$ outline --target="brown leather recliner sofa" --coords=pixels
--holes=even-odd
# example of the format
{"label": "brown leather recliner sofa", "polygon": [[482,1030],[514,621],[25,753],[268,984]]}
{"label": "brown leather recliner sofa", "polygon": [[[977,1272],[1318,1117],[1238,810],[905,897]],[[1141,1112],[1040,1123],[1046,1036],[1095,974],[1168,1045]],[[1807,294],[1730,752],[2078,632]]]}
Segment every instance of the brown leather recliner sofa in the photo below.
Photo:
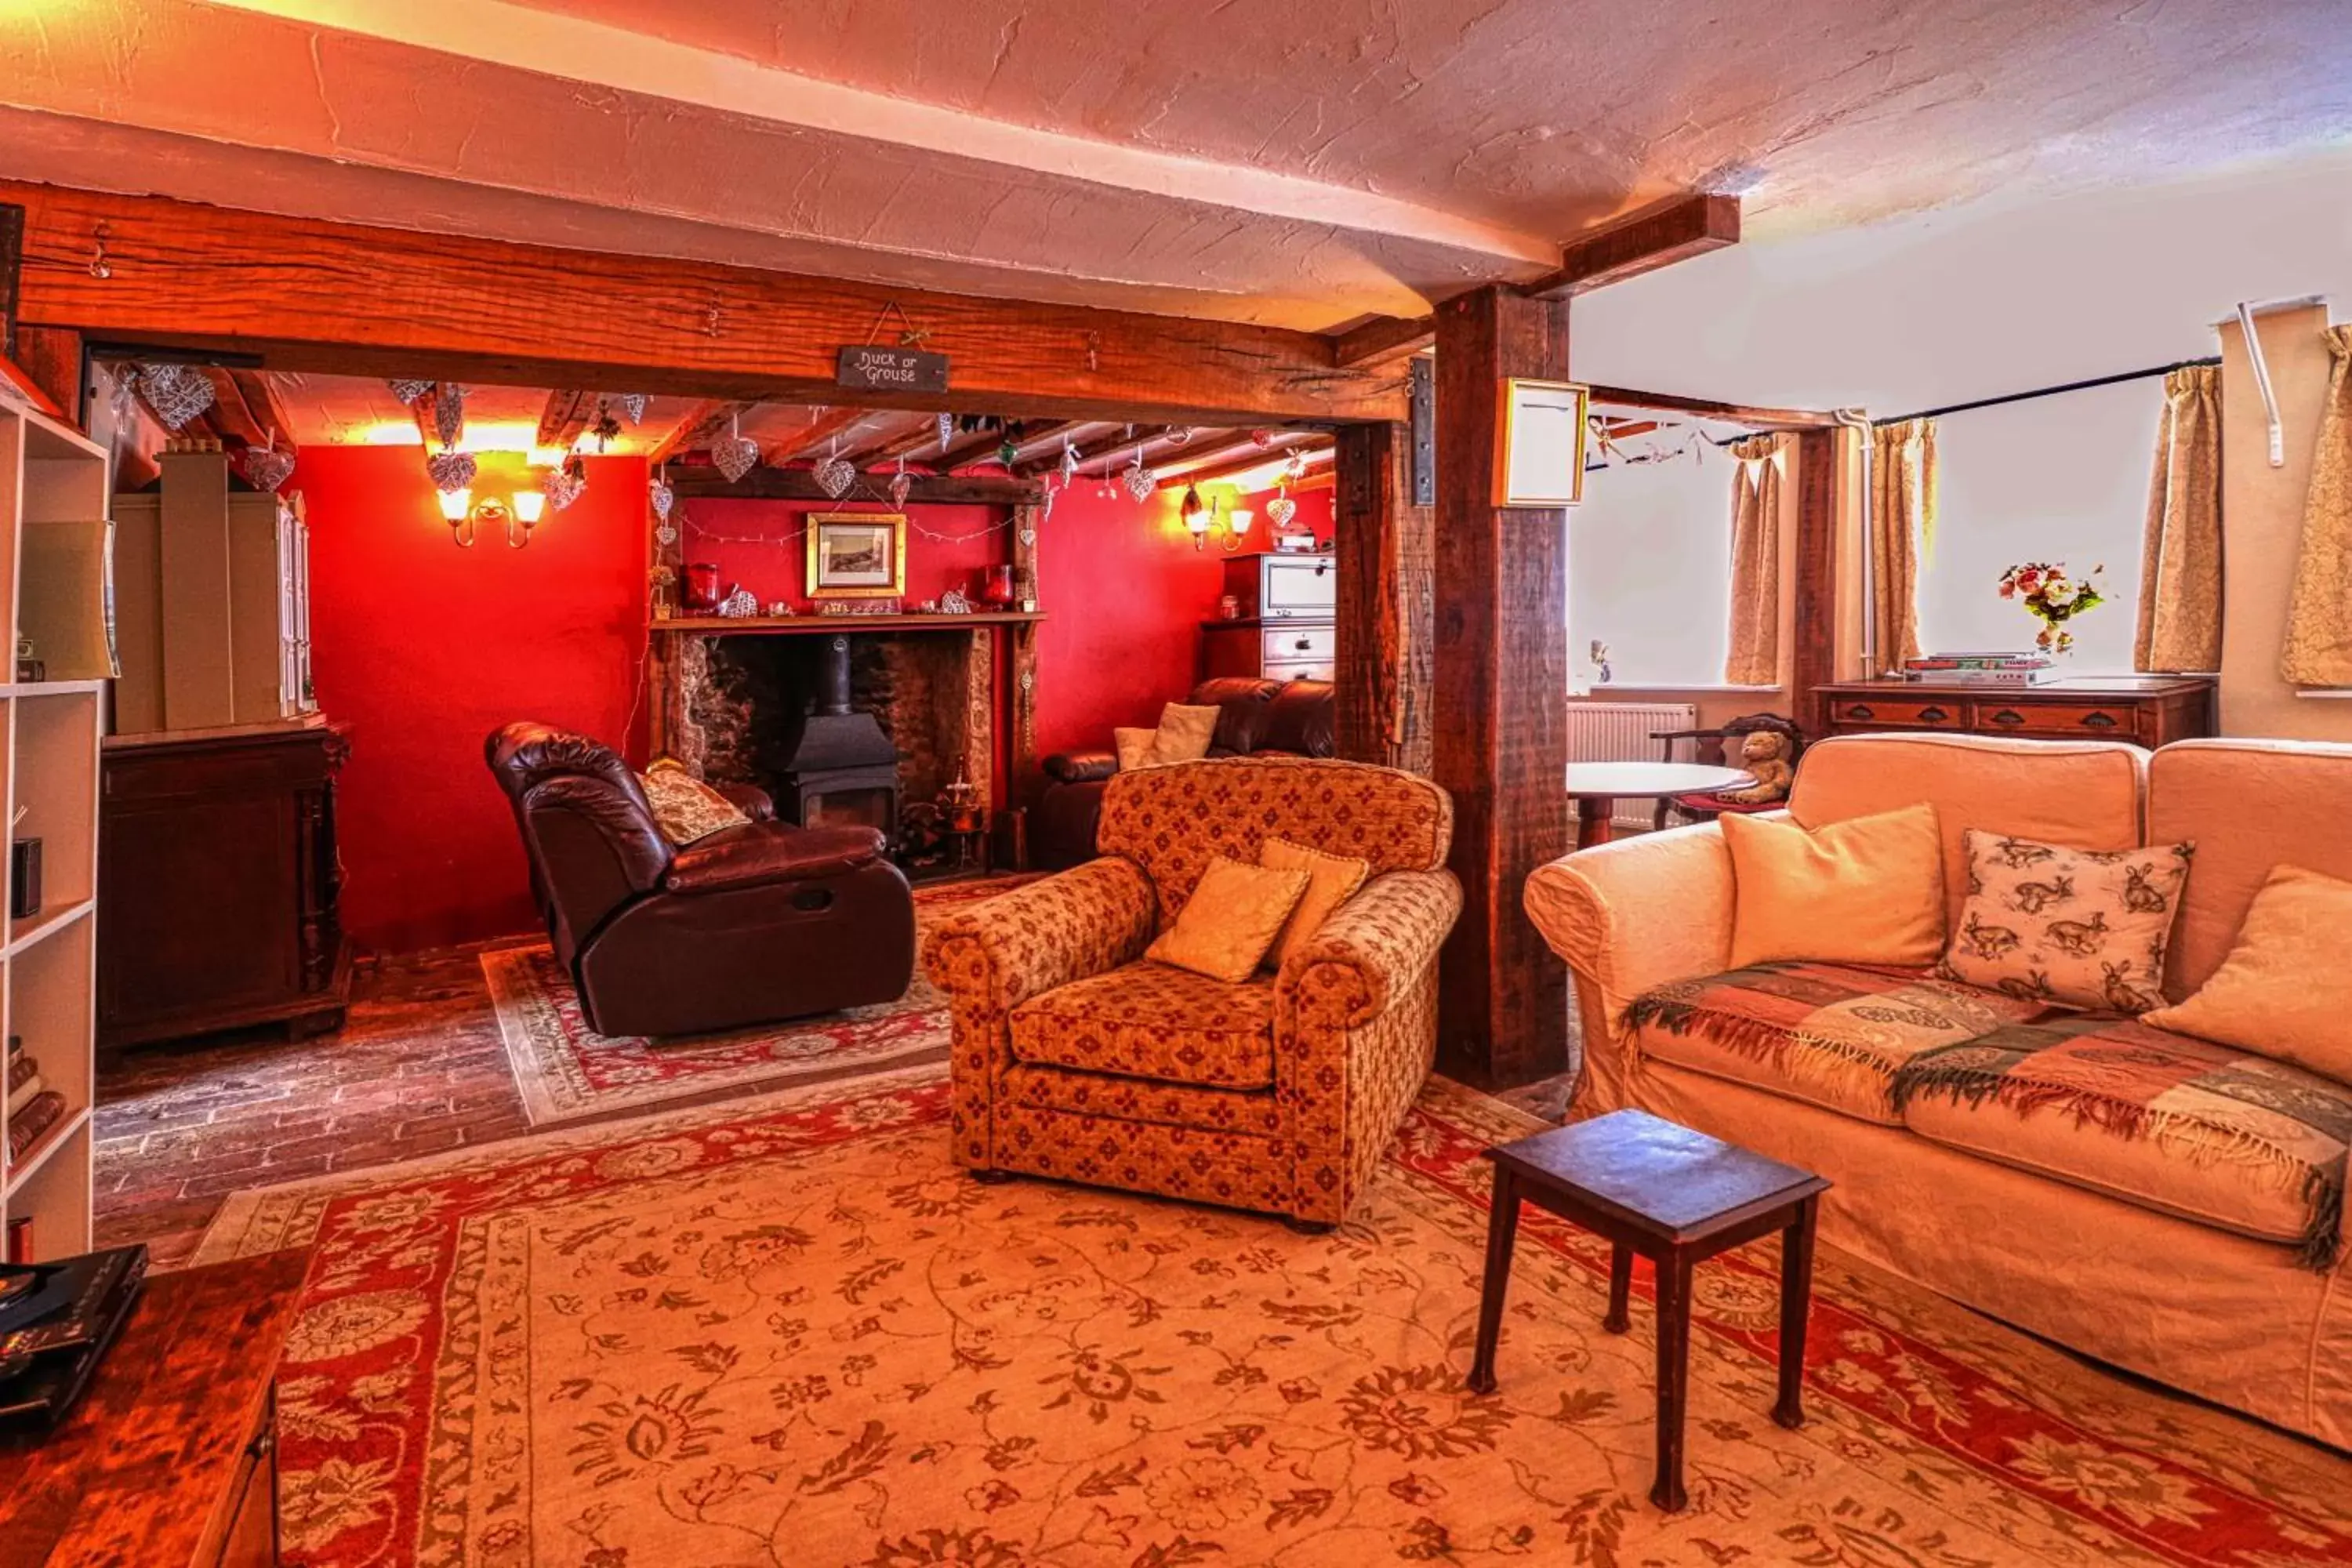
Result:
{"label": "brown leather recliner sofa", "polygon": [[[1334,687],[1328,682],[1302,679],[1286,682],[1253,677],[1220,677],[1200,683],[1186,700],[1192,706],[1216,706],[1221,711],[1207,755],[1223,757],[1260,754],[1329,758],[1336,754]],[[1105,784],[1118,771],[1116,753],[1106,751],[1049,754],[1042,763],[1048,782],[1038,805],[1032,840],[1033,853],[1041,866],[1053,870],[1076,865],[1096,857],[1097,826]]]}
{"label": "brown leather recliner sofa", "polygon": [[775,821],[766,795],[747,786],[721,786],[754,820],[674,847],[659,830],[635,773],[601,742],[533,722],[514,722],[488,737],[485,758],[515,812],[536,898],[557,956],[570,970],[591,1026],[606,1035],[679,1036],[727,1029],[900,998],[911,982],[916,936],[912,900],[904,874],[885,857],[882,835],[872,827],[806,828]]}

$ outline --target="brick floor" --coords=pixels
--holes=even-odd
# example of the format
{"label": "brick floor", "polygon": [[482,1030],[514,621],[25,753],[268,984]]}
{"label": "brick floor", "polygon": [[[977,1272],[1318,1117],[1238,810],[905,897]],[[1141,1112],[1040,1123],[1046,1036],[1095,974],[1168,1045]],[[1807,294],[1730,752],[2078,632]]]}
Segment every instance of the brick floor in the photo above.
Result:
{"label": "brick floor", "polygon": [[273,1032],[129,1051],[100,1066],[95,1127],[96,1233],[100,1246],[144,1241],[161,1268],[184,1261],[228,1192],[395,1162],[528,1132],[478,961],[479,948],[464,948],[372,963],[358,975],[346,1028],[308,1041],[289,1042]]}

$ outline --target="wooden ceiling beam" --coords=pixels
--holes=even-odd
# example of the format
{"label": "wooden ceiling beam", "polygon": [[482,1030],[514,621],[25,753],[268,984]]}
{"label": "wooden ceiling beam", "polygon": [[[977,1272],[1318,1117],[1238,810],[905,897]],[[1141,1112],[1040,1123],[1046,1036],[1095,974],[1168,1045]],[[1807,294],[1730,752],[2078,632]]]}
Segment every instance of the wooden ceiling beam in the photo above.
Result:
{"label": "wooden ceiling beam", "polygon": [[1162,482],[1180,482],[1197,478],[1202,472],[1236,461],[1244,468],[1278,458],[1293,447],[1328,438],[1326,432],[1285,429],[1265,432],[1262,441],[1257,433],[1234,432],[1230,439],[1210,443],[1196,450],[1189,450],[1166,466]]}
{"label": "wooden ceiling beam", "polygon": [[1409,356],[1431,346],[1434,342],[1435,321],[1433,314],[1412,318],[1376,316],[1347,331],[1330,334],[1332,363],[1337,367],[1368,366]]}
{"label": "wooden ceiling beam", "polygon": [[1833,413],[1743,405],[1675,395],[1596,384],[1589,388],[1591,404],[1687,414],[1760,428],[1801,430],[1835,427],[1840,424]]}
{"label": "wooden ceiling beam", "polygon": [[[1323,335],[1271,327],[925,290],[672,258],[616,255],[251,212],[172,200],[5,181],[0,200],[26,209],[18,321],[82,330],[106,340],[258,353],[265,368],[378,376],[421,375],[508,386],[627,386],[651,394],[774,402],[1014,412],[1033,416],[1241,425],[1294,420],[1390,420],[1404,418],[1404,377],[1376,367],[1335,367]],[[842,390],[835,380],[837,349],[866,340],[877,317],[895,306],[952,363],[945,394]],[[89,260],[102,232],[109,276],[93,278]]]}
{"label": "wooden ceiling beam", "polygon": [[1237,455],[1203,467],[1163,478],[1160,481],[1162,488],[1215,483],[1278,462],[1291,451],[1299,451],[1310,470],[1333,459],[1335,439],[1328,434],[1317,433],[1308,438],[1318,445],[1301,444],[1286,448],[1255,448],[1247,455]]}
{"label": "wooden ceiling beam", "polygon": [[[903,426],[890,420],[842,443],[838,456],[862,466],[878,463],[901,455],[897,449],[903,443],[937,443],[935,415],[922,412],[901,416],[916,423]],[[869,420],[879,417],[874,410],[863,410]]]}
{"label": "wooden ceiling beam", "polygon": [[689,405],[674,427],[649,449],[646,461],[654,466],[675,458],[678,453],[705,446],[721,426],[747,409],[751,405],[736,401],[703,399]]}
{"label": "wooden ceiling beam", "polygon": [[[685,499],[745,499],[888,504],[881,476],[866,476],[843,497],[829,496],[808,469],[761,467],[731,482],[713,468],[698,465],[674,468],[668,476],[675,493]],[[941,476],[910,474],[908,503],[1026,505],[1042,500],[1042,486],[993,476]]]}
{"label": "wooden ceiling beam", "polygon": [[233,449],[248,446],[258,447],[266,443],[265,416],[250,407],[231,371],[216,366],[198,367],[214,384],[215,401],[203,416],[226,446]]}
{"label": "wooden ceiling beam", "polygon": [[600,395],[585,391],[560,389],[550,392],[539,422],[535,444],[541,447],[569,450],[597,416]]}
{"label": "wooden ceiling beam", "polygon": [[239,368],[227,372],[249,414],[261,424],[266,440],[271,437],[281,449],[292,452],[297,445],[294,423],[280,399],[272,378],[266,372]]}
{"label": "wooden ceiling beam", "polygon": [[1578,237],[1565,247],[1560,268],[1517,290],[1535,299],[1560,300],[1615,283],[1738,242],[1741,225],[1739,198],[1727,195],[1697,195],[1668,199]]}
{"label": "wooden ceiling beam", "polygon": [[868,407],[831,407],[810,424],[776,441],[763,455],[763,463],[781,464],[799,458],[818,456],[817,448],[871,416],[874,411]]}

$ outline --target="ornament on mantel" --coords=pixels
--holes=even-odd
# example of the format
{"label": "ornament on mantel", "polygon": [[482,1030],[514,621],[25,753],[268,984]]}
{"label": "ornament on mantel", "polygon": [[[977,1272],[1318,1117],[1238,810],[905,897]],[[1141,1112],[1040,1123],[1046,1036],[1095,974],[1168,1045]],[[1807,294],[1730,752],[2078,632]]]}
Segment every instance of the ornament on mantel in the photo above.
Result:
{"label": "ornament on mantel", "polygon": [[618,396],[616,403],[632,426],[641,425],[648,409],[649,402],[648,395],[644,394],[625,394]]}
{"label": "ornament on mantel", "polygon": [[588,487],[583,459],[575,454],[567,457],[562,463],[547,473],[541,482],[541,487],[554,510],[564,511],[576,501]]}
{"label": "ornament on mantel", "polygon": [[816,482],[828,497],[836,500],[845,495],[857,479],[857,470],[855,465],[838,456],[836,443],[825,458],[814,464],[813,474]]}
{"label": "ornament on mantel", "polygon": [[425,464],[428,474],[437,490],[446,493],[470,488],[478,467],[473,454],[446,448],[427,457]]}
{"label": "ornament on mantel", "polygon": [[907,473],[903,458],[898,462],[897,470],[887,484],[887,489],[893,506],[902,508],[906,505],[913,482],[912,477]]}
{"label": "ornament on mantel", "polygon": [[740,430],[740,416],[730,420],[730,432],[728,437],[713,440],[710,450],[713,464],[730,483],[739,481],[758,463],[760,452],[756,442],[741,437]]}
{"label": "ornament on mantel", "polygon": [[465,420],[466,388],[456,383],[436,384],[434,394],[433,416],[435,433],[445,449],[454,447],[462,435]]}
{"label": "ornament on mantel", "polygon": [[246,447],[243,464],[246,479],[259,490],[276,493],[291,475],[297,463],[293,452],[275,448],[275,429],[269,432],[264,446]]}
{"label": "ornament on mantel", "polygon": [[964,615],[971,613],[971,606],[967,596],[958,590],[949,589],[938,600],[938,613],[949,615]]}
{"label": "ornament on mantel", "polygon": [[139,373],[139,388],[150,408],[168,429],[176,432],[212,406],[216,398],[213,381],[199,369],[184,364],[165,363],[144,365]]}
{"label": "ornament on mantel", "polygon": [[749,590],[739,586],[730,595],[719,605],[717,612],[719,616],[730,618],[757,617],[761,613],[761,605],[755,595]]}

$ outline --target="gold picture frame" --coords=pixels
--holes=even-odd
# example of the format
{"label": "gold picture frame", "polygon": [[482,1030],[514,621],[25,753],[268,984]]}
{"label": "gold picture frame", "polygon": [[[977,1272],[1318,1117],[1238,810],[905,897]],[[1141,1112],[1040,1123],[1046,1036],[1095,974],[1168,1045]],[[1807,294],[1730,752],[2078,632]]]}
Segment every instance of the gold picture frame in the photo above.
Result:
{"label": "gold picture frame", "polygon": [[[906,516],[898,513],[864,512],[813,512],[806,516],[806,594],[811,599],[903,597],[906,579]],[[870,559],[876,550],[887,551],[887,563]]]}
{"label": "gold picture frame", "polygon": [[1590,388],[1578,383],[1505,377],[1500,385],[1493,503],[1501,507],[1558,508],[1580,504],[1589,427]]}

